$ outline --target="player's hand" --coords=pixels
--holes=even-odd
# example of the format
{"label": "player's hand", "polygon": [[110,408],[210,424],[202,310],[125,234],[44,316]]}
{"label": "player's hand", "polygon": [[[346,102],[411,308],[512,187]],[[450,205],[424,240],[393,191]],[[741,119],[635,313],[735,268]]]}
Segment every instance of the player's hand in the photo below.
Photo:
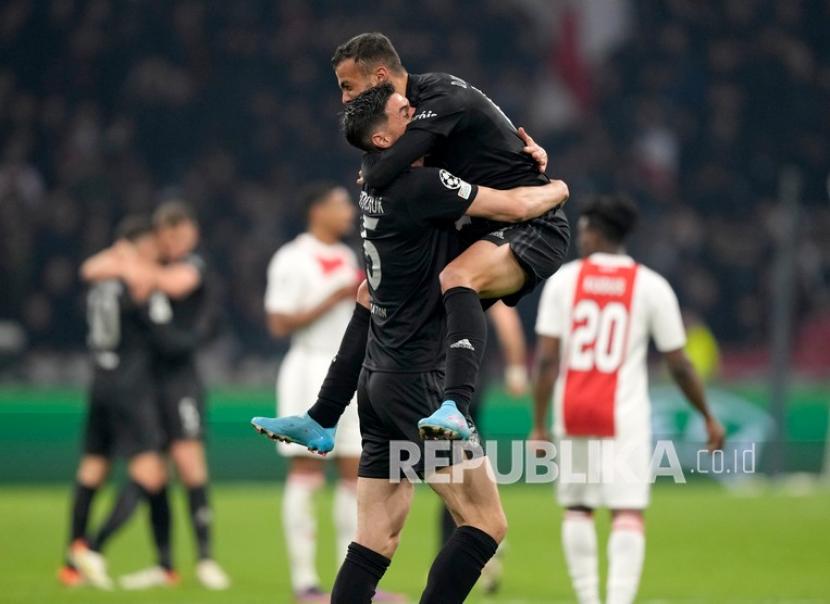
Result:
{"label": "player's hand", "polygon": [[548,430],[542,427],[534,426],[527,439],[528,452],[531,453],[537,457],[542,457],[545,453],[544,445],[552,442],[552,437]]}
{"label": "player's hand", "polygon": [[540,172],[545,172],[548,162],[547,152],[529,135],[523,127],[519,127],[518,134],[525,144],[523,152],[530,155],[537,163]]}
{"label": "player's hand", "polygon": [[508,394],[513,397],[520,397],[527,393],[528,390],[529,380],[527,368],[523,365],[511,365],[506,367],[504,376],[505,388]]}
{"label": "player's hand", "polygon": [[725,441],[725,430],[718,420],[713,416],[709,416],[705,419],[707,435],[707,447],[710,452],[722,449]]}

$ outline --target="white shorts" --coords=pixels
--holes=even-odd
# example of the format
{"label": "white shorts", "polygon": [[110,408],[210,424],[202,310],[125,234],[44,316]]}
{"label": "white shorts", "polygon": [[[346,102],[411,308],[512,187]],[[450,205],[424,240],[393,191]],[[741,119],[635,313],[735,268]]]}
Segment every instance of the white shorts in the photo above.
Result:
{"label": "white shorts", "polygon": [[[284,358],[277,378],[277,416],[296,415],[303,415],[316,400],[334,354],[316,352],[292,348]],[[356,400],[353,399],[338,422],[334,450],[327,457],[360,457],[362,448]],[[282,455],[290,457],[305,456],[320,459],[319,455],[311,452],[301,445],[285,443],[277,443],[277,449]]]}
{"label": "white shorts", "polygon": [[644,509],[649,505],[651,481],[650,473],[651,451],[651,437],[641,433],[627,438],[618,436],[613,438],[559,437],[556,442],[560,473],[556,483],[558,503],[564,507],[576,507],[622,509]]}

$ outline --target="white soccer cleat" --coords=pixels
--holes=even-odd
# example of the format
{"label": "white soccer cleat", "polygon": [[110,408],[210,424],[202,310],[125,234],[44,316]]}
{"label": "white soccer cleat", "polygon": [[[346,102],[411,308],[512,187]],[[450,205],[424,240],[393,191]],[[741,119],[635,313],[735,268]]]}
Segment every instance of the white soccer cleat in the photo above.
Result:
{"label": "white soccer cleat", "polygon": [[171,587],[179,584],[179,576],[173,571],[164,569],[160,565],[149,568],[126,575],[119,578],[119,585],[126,590],[143,590],[158,587]]}
{"label": "white soccer cleat", "polygon": [[70,555],[72,562],[84,578],[86,582],[97,588],[105,590],[112,590],[114,587],[112,579],[108,576],[106,561],[104,557],[99,553],[91,550],[84,544],[81,543],[73,545]]}
{"label": "white soccer cleat", "polygon": [[502,558],[503,558],[506,547],[504,540],[499,546],[495,554],[482,569],[480,580],[482,588],[485,594],[490,595],[494,595],[500,590],[504,571]]}
{"label": "white soccer cleat", "polygon": [[219,565],[217,562],[211,559],[206,559],[198,562],[196,569],[196,574],[199,581],[205,588],[212,590],[224,590],[229,588],[231,583],[230,579],[223,569]]}

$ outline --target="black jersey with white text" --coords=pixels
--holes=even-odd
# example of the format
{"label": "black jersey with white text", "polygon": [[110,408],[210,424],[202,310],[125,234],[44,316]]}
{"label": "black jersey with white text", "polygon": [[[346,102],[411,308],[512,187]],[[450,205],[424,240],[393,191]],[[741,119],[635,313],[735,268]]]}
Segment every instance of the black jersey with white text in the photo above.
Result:
{"label": "black jersey with white text", "polygon": [[[374,371],[405,372],[420,372],[443,368],[445,352],[445,316],[438,275],[462,250],[455,222],[461,218],[478,193],[478,188],[454,176],[445,170],[434,168],[412,168],[407,170],[380,194],[363,190],[359,203],[362,215],[361,235],[363,239],[367,278],[372,300],[370,329],[364,366]],[[376,155],[369,155],[364,161],[364,167],[371,164]]]}
{"label": "black jersey with white text", "polygon": [[428,166],[440,167],[469,182],[498,189],[547,184],[548,178],[539,171],[533,158],[523,152],[524,145],[514,125],[499,107],[480,90],[456,76],[442,73],[409,74],[406,95],[416,112],[405,133],[392,148],[383,152],[375,165],[363,174],[367,187],[382,189],[416,160],[425,155]]}
{"label": "black jersey with white text", "polygon": [[94,368],[94,379],[101,380],[116,387],[130,388],[151,381],[151,343],[143,308],[133,300],[127,287],[121,280],[111,279],[91,285],[86,298],[87,334],[87,344],[92,356]]}

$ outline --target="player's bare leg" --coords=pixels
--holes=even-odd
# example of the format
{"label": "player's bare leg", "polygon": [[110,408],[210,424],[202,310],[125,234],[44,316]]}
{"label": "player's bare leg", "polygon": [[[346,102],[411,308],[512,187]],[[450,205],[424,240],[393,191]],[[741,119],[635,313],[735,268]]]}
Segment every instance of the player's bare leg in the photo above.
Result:
{"label": "player's bare leg", "polygon": [[224,571],[213,559],[211,548],[211,534],[212,512],[209,504],[207,487],[209,475],[204,444],[200,439],[183,439],[172,442],[170,450],[170,456],[174,463],[179,478],[187,490],[190,518],[197,545],[198,562],[196,570],[199,581],[205,588],[217,590],[227,589],[230,585],[230,579]]}
{"label": "player's bare leg", "polygon": [[507,523],[496,484],[487,458],[483,457],[442,469],[427,478],[434,491],[441,496],[454,518],[458,527],[439,553],[432,565],[427,584],[421,599],[422,604],[436,603],[449,604],[464,601],[480,576],[482,569],[493,556],[507,532]]}
{"label": "player's bare leg", "polygon": [[419,422],[419,429],[424,439],[467,440],[473,432],[465,419],[475,387],[486,343],[487,321],[479,298],[496,298],[520,291],[526,280],[526,274],[507,244],[498,246],[491,242],[482,240],[475,243],[446,267],[439,276],[447,319],[447,349],[444,403],[435,413]]}
{"label": "player's bare leg", "polygon": [[339,481],[336,487],[333,509],[337,548],[336,552],[337,564],[341,563],[347,552],[348,546],[354,539],[357,531],[357,488],[359,457],[340,457],[336,460],[339,476]]}
{"label": "player's bare leg", "polygon": [[358,518],[357,536],[349,546],[347,556],[337,575],[331,598],[331,604],[368,604],[372,601],[378,583],[387,569],[398,546],[401,533],[410,509],[414,490],[412,484],[405,480],[396,483],[383,479],[359,478],[357,484]]}
{"label": "player's bare leg", "polygon": [[609,563],[606,602],[610,604],[631,604],[635,600],[642,571],[645,554],[644,516],[641,510],[612,510],[612,527],[608,543],[608,553]]}
{"label": "player's bare leg", "polygon": [[599,580],[597,536],[595,528],[593,510],[586,508],[566,508],[563,518],[561,536],[566,563],[577,600],[579,604],[599,604]]}

